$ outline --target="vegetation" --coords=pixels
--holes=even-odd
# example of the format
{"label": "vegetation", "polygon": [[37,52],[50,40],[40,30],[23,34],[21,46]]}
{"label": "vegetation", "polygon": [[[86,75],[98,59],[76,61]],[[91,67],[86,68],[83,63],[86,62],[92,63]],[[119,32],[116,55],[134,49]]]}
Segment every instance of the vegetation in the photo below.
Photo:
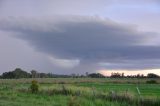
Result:
{"label": "vegetation", "polygon": [[156,74],[152,73],[148,73],[147,78],[159,78],[160,76]]}
{"label": "vegetation", "polygon": [[105,78],[105,76],[99,73],[92,73],[88,75],[88,77],[95,78]]}
{"label": "vegetation", "polygon": [[[144,79],[140,80],[136,79],[127,79],[129,78],[124,79],[102,78],[52,78],[49,79],[43,78],[35,79],[31,78],[29,79],[11,79],[9,80],[5,79],[1,79],[0,82],[0,106],[29,106],[27,105],[34,106],[88,106],[159,106],[160,104],[160,85],[158,84],[146,84],[146,81],[152,80],[150,79]],[[31,89],[33,85],[36,85],[36,89],[38,84],[38,90],[33,90],[33,92]],[[140,93],[141,94],[138,93],[137,88],[139,89]],[[159,82],[159,79],[156,79],[157,82]]]}
{"label": "vegetation", "polygon": [[[16,68],[14,71],[4,72],[0,77],[0,78],[7,79],[12,79],[27,78],[87,78],[85,77],[94,78],[103,78],[107,77],[103,75],[99,73],[90,73],[86,72],[86,75],[73,74],[69,75],[61,75],[49,73],[39,73],[38,71],[34,70],[30,71],[30,73],[29,73],[25,71],[20,68]],[[117,73],[112,73],[111,76],[106,76],[112,78],[160,78],[160,76],[156,74],[152,73],[148,73],[148,75],[146,76],[142,75],[144,74],[131,75],[125,76],[124,73],[120,73],[116,72]]]}
{"label": "vegetation", "polygon": [[37,93],[39,89],[38,82],[35,80],[33,80],[30,87],[32,93]]}
{"label": "vegetation", "polygon": [[90,73],[86,72],[86,75],[78,75],[74,74],[68,75],[59,75],[48,73],[40,73],[34,70],[29,73],[17,67],[14,71],[6,72],[1,75],[0,84],[0,106],[58,106],[160,106],[160,80],[159,76],[153,73],[150,73],[146,76],[138,74],[133,76],[125,76],[124,73],[112,73],[110,77],[106,77],[99,73]]}
{"label": "vegetation", "polygon": [[26,72],[19,68],[17,68],[13,71],[8,72],[4,72],[2,75],[2,78],[7,79],[20,78],[29,78],[30,76],[30,74]]}
{"label": "vegetation", "polygon": [[152,79],[152,80],[145,81],[147,82],[145,83],[152,84],[157,84],[157,81]]}
{"label": "vegetation", "polygon": [[31,73],[29,73],[25,71],[20,68],[16,68],[14,71],[4,72],[0,77],[0,78],[5,79],[12,79],[27,78],[58,78],[56,77],[66,78],[67,77],[68,78],[73,76],[70,75],[60,75],[49,73],[40,73],[35,70],[32,70]]}

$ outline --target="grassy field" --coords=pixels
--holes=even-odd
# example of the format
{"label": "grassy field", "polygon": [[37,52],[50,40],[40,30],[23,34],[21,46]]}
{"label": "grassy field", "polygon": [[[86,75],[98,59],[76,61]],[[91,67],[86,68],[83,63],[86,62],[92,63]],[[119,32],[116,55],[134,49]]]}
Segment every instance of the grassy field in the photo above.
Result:
{"label": "grassy field", "polygon": [[[4,80],[0,80],[0,106],[160,106],[160,83],[159,85],[160,80],[156,79],[158,83],[159,84],[146,84],[145,82],[152,79],[114,79],[104,78],[100,79],[82,78],[54,78],[52,79],[24,79]],[[29,88],[30,88],[31,82],[33,80],[37,80],[39,83],[39,91],[36,93],[32,93]]]}

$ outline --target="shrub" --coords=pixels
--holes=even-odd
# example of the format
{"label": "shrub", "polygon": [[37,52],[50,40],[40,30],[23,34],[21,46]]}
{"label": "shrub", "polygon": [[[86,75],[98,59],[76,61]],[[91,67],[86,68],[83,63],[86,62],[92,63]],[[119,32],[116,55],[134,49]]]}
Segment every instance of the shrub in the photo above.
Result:
{"label": "shrub", "polygon": [[157,84],[157,81],[155,80],[149,80],[145,82],[148,84]]}
{"label": "shrub", "polygon": [[32,93],[37,93],[39,89],[39,86],[37,81],[35,80],[34,79],[31,83],[31,84],[30,88]]}
{"label": "shrub", "polygon": [[141,99],[139,102],[139,106],[160,106],[160,101],[157,99]]}
{"label": "shrub", "polygon": [[79,102],[78,102],[76,97],[71,97],[71,98],[68,103],[68,106],[80,106]]}
{"label": "shrub", "polygon": [[61,93],[65,95],[72,95],[73,93],[71,89],[70,90],[68,89],[63,85],[62,84],[62,88]]}

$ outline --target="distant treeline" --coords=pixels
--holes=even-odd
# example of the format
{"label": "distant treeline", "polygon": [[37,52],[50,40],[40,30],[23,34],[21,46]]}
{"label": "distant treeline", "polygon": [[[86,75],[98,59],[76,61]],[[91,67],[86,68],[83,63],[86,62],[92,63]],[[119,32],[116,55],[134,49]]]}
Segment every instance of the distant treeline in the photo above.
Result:
{"label": "distant treeline", "polygon": [[86,78],[84,77],[93,78],[107,78],[105,77],[114,78],[160,78],[160,76],[156,74],[152,73],[148,73],[147,76],[145,76],[142,74],[133,75],[129,75],[125,76],[124,73],[113,73],[109,76],[104,76],[103,74],[97,73],[90,73],[86,72],[85,75],[74,74],[68,75],[62,75],[50,73],[38,73],[40,72],[33,70],[29,72],[31,73],[29,73],[25,71],[20,68],[16,68],[15,70],[7,72],[4,72],[0,77],[2,79],[11,79],[26,78]]}

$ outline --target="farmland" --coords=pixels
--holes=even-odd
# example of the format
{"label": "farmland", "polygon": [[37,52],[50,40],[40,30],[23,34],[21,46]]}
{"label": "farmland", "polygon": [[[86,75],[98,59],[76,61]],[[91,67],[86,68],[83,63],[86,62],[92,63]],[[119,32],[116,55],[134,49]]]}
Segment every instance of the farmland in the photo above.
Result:
{"label": "farmland", "polygon": [[[146,82],[149,80],[154,80],[152,79],[135,79],[137,78],[129,79],[125,78],[121,79],[101,78],[40,78],[35,79],[29,78],[31,79],[1,79],[0,82],[0,106],[159,106],[160,104],[160,79],[153,79],[156,80],[157,84],[147,84]],[[38,81],[39,85],[39,90],[37,93],[33,93],[30,91],[30,87],[32,79]]]}

